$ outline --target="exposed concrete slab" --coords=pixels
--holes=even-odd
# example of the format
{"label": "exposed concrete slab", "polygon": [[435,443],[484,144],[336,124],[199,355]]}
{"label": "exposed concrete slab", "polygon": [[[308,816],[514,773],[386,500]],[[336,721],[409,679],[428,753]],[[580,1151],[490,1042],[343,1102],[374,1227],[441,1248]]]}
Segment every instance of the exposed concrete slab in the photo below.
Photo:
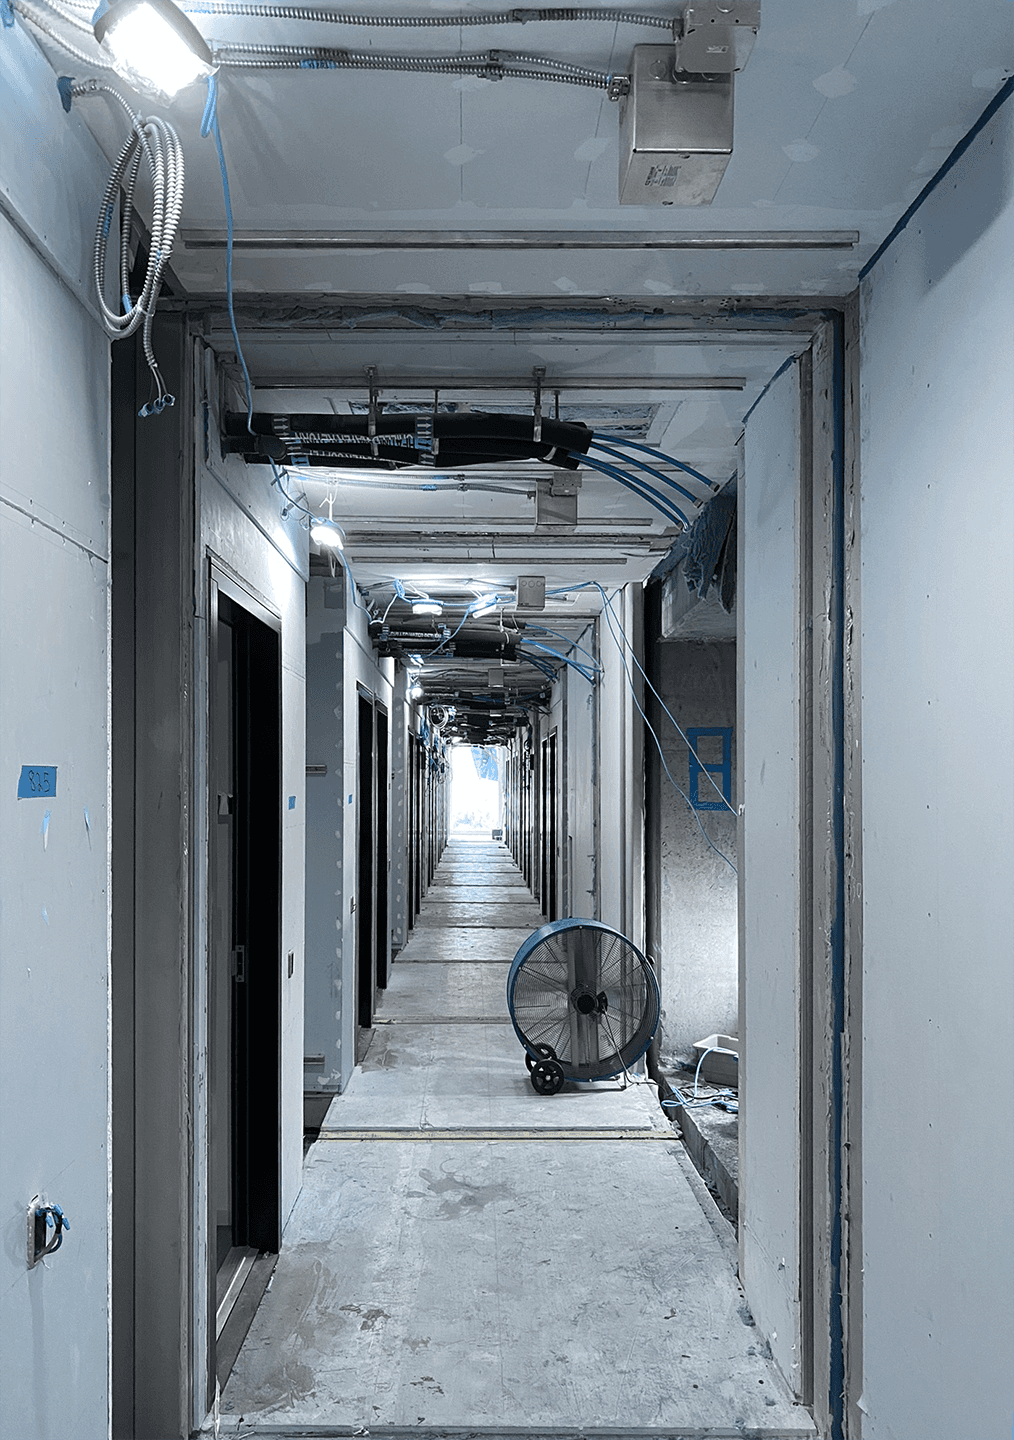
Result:
{"label": "exposed concrete slab", "polygon": [[[493,899],[452,907],[427,898],[383,999],[368,1053],[344,1094],[334,1097],[309,1160],[275,1274],[224,1393],[221,1435],[369,1434],[399,1440],[409,1432],[476,1437],[650,1434],[670,1440],[749,1436],[757,1440],[800,1440],[816,1432],[765,1355],[736,1279],[733,1234],[703,1186],[648,1084],[568,1084],[554,1097],[536,1095],[507,1012],[505,990],[509,961],[534,926],[493,928],[507,910],[491,885]],[[453,907],[470,917],[448,929],[435,918]]]}
{"label": "exposed concrete slab", "polygon": [[399,1022],[430,1016],[446,1019],[468,1016],[497,1018],[509,1023],[506,999],[506,982],[510,961],[477,963],[473,962],[456,963],[449,960],[444,963],[424,970],[411,965],[394,965],[387,989],[382,995],[376,1018],[377,1024],[396,1017]]}
{"label": "exposed concrete slab", "polygon": [[488,930],[476,927],[448,927],[438,931],[431,927],[413,930],[408,943],[398,956],[398,963],[445,963],[449,958],[459,961],[467,960],[474,963],[511,961],[519,948],[537,926],[523,926]]}
{"label": "exposed concrete slab", "polygon": [[499,903],[521,904],[531,907],[534,903],[528,888],[520,885],[511,885],[497,881],[480,884],[465,883],[445,884],[433,884],[426,897],[433,904],[485,904],[491,902]]}
{"label": "exposed concrete slab", "polygon": [[676,1143],[646,1146],[617,1141],[559,1147],[551,1143],[318,1143],[310,1150],[303,1189],[274,1278],[224,1395],[225,1413],[298,1424],[505,1427],[696,1427],[697,1433],[810,1436],[813,1428],[763,1355],[738,1283],[680,1166]]}
{"label": "exposed concrete slab", "polygon": [[449,1128],[499,1125],[510,1129],[576,1127],[667,1128],[651,1085],[635,1085],[623,1090],[616,1081],[590,1085],[567,1082],[558,1095],[540,1098],[530,1085],[523,1049],[501,1004],[502,1024],[397,1024],[378,1026],[362,1066],[357,1069],[346,1092],[333,1100],[323,1126],[327,1130],[402,1126]]}
{"label": "exposed concrete slab", "polygon": [[543,922],[543,917],[534,902],[506,904],[489,902],[483,903],[444,903],[433,901],[424,906],[419,917],[419,928],[472,927],[485,928],[489,926],[512,928],[529,927],[529,932]]}

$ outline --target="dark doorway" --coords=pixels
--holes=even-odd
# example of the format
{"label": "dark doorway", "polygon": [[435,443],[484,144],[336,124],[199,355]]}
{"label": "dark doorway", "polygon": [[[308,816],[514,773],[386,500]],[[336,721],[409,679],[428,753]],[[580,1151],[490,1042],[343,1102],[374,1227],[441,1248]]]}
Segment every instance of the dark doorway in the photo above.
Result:
{"label": "dark doorway", "polygon": [[244,1277],[258,1252],[277,1252],[280,1242],[280,876],[281,872],[280,717],[281,686],[280,637],[272,617],[260,618],[213,580],[210,609],[208,1078],[209,1082],[209,1198],[211,1247],[215,1257],[211,1332],[219,1340]]}
{"label": "dark doorway", "polygon": [[357,993],[356,997],[357,1023],[361,1031],[372,1028],[376,980],[375,949],[375,886],[374,841],[376,832],[374,766],[374,710],[372,697],[360,692],[358,696],[357,819],[356,964]]}
{"label": "dark doorway", "polygon": [[555,730],[541,742],[541,900],[543,912],[550,921],[559,918],[558,897],[558,841],[557,744],[557,733]]}
{"label": "dark doorway", "polygon": [[389,976],[390,948],[388,895],[390,866],[388,826],[389,790],[389,724],[387,710],[378,701],[375,714],[376,863],[375,941],[377,985],[382,989],[387,987]]}

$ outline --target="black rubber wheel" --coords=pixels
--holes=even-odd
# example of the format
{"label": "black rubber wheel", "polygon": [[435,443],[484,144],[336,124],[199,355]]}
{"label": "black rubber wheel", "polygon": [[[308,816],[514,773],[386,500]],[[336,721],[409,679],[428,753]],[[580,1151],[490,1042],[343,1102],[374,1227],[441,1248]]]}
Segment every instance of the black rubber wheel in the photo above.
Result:
{"label": "black rubber wheel", "polygon": [[562,1089],[565,1077],[562,1066],[554,1059],[541,1059],[534,1064],[531,1071],[531,1083],[537,1094],[546,1096],[556,1094]]}
{"label": "black rubber wheel", "polygon": [[556,1054],[553,1048],[547,1044],[539,1044],[534,1046],[535,1056],[526,1050],[525,1057],[526,1066],[531,1073],[538,1059],[545,1060],[556,1060]]}

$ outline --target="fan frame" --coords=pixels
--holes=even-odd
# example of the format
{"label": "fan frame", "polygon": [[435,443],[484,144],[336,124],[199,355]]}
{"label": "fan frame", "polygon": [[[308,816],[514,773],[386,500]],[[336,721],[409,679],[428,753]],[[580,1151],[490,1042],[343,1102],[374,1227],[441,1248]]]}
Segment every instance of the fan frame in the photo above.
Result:
{"label": "fan frame", "polygon": [[507,981],[507,1002],[509,1015],[516,1035],[527,1055],[534,1061],[539,1061],[538,1046],[527,1039],[518,1024],[515,1016],[514,995],[515,986],[527,960],[547,938],[572,929],[595,930],[623,941],[638,958],[648,979],[648,988],[654,995],[656,1015],[648,1036],[641,1047],[618,1069],[590,1076],[575,1075],[564,1061],[558,1061],[567,1079],[583,1085],[616,1078],[641,1060],[655,1038],[661,1018],[661,994],[655,969],[639,947],[621,932],[599,920],[577,917],[566,917],[545,924],[528,936],[519,948],[512,962]]}

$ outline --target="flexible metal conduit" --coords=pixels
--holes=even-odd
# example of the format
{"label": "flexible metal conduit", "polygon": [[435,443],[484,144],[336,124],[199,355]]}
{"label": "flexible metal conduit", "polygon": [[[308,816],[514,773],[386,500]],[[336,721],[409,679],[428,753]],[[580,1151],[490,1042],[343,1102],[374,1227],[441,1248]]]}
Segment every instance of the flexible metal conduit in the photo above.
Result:
{"label": "flexible metal conduit", "polygon": [[553,60],[539,60],[552,69],[533,70],[489,58],[401,56],[310,46],[239,45],[219,46],[215,52],[215,60],[225,67],[235,69],[291,69],[295,68],[360,69],[379,71],[440,74],[470,74],[488,78],[517,78],[576,85],[588,88],[608,89],[612,77],[604,73],[582,71],[577,67],[562,67]]}
{"label": "flexible metal conduit", "polygon": [[335,24],[353,27],[396,28],[443,28],[519,24],[534,22],[609,22],[664,29],[671,32],[676,22],[674,17],[621,11],[589,9],[519,9],[490,13],[464,13],[448,15],[364,15],[298,6],[234,3],[230,0],[205,0],[205,3],[181,5],[186,14],[208,14],[283,19]]}
{"label": "flexible metal conduit", "polygon": [[[70,41],[53,26],[50,16],[38,10],[24,0],[12,0],[13,9],[34,28],[43,34],[66,53],[89,68],[112,72],[114,68],[111,64],[95,54],[84,51]],[[91,25],[86,28],[91,32]]]}

